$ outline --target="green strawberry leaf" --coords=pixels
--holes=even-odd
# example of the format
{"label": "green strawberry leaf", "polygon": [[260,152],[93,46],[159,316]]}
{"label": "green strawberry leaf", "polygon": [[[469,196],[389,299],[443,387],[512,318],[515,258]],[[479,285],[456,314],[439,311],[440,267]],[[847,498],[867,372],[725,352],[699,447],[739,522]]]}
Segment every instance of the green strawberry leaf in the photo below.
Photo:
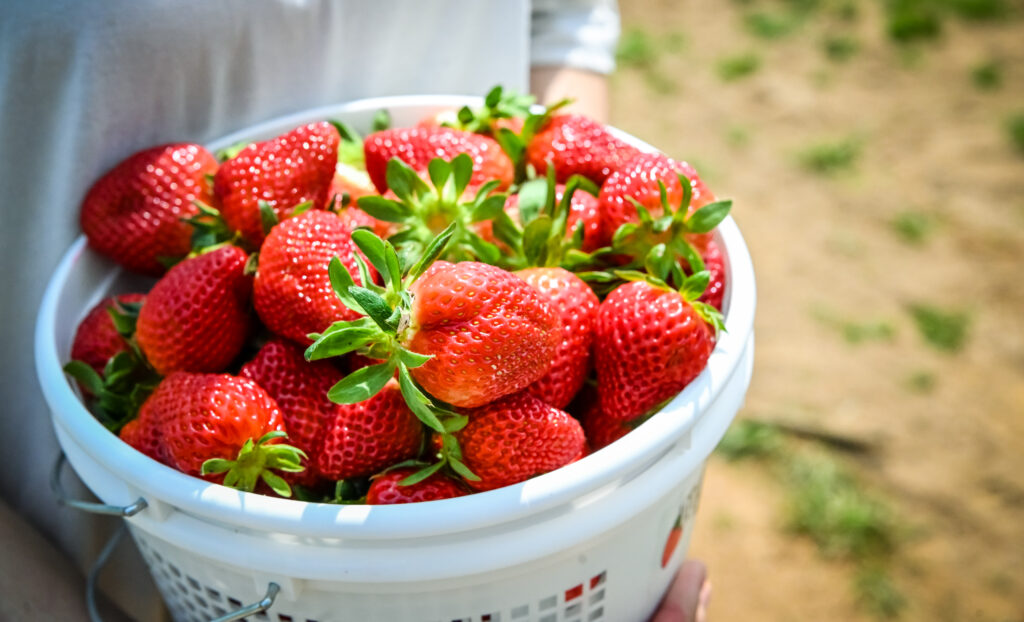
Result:
{"label": "green strawberry leaf", "polygon": [[292,492],[288,483],[279,476],[268,470],[260,472],[261,479],[279,496],[287,498],[292,496]]}
{"label": "green strawberry leaf", "polygon": [[390,113],[385,109],[379,109],[374,115],[371,126],[371,131],[374,132],[385,130],[390,128],[392,123]]}
{"label": "green strawberry leaf", "polygon": [[398,482],[398,486],[408,486],[416,484],[423,481],[428,478],[439,470],[444,466],[445,461],[438,461],[404,478]]}
{"label": "green strawberry leaf", "polygon": [[542,178],[525,182],[520,188],[518,199],[519,220],[526,226],[537,217],[545,207],[548,195],[548,184],[546,179]]}
{"label": "green strawberry leaf", "polygon": [[693,233],[708,233],[715,229],[725,218],[731,209],[732,205],[732,200],[714,201],[704,206],[692,214],[686,221],[687,229]]}
{"label": "green strawberry leaf", "polygon": [[451,166],[455,187],[455,192],[456,198],[460,197],[471,180],[473,172],[473,162],[471,157],[465,153],[461,153],[454,158],[451,162]]}
{"label": "green strawberry leaf", "polygon": [[[385,242],[371,231],[364,229],[357,229],[350,234],[352,240],[381,275],[385,282],[397,282],[400,278],[400,270],[397,264],[397,256],[393,257],[393,262],[388,256]],[[392,265],[395,269],[392,274]]]}
{"label": "green strawberry leaf", "polygon": [[[351,326],[347,328],[319,335],[311,345],[305,350],[304,355],[307,361],[313,361],[342,355],[356,350],[370,343],[380,340],[383,335],[380,329],[368,317],[363,319],[350,322]],[[362,321],[369,321],[371,325],[357,325]]]}
{"label": "green strawberry leaf", "polygon": [[331,257],[328,267],[329,279],[335,294],[346,307],[361,314],[367,313],[358,302],[349,292],[349,288],[356,285],[347,267],[343,264],[338,256]]}
{"label": "green strawberry leaf", "polygon": [[357,206],[368,214],[379,220],[387,222],[400,223],[406,222],[413,214],[412,210],[402,202],[396,201],[379,196],[365,196],[357,199]]}
{"label": "green strawberry leaf", "polygon": [[309,200],[298,204],[292,208],[289,217],[294,217],[302,214],[308,211],[313,208],[313,201]]}
{"label": "green strawberry leaf", "polygon": [[397,350],[397,355],[400,362],[407,368],[415,368],[421,366],[431,359],[434,355],[425,355],[413,352],[400,345]]}
{"label": "green strawberry leaf", "polygon": [[388,333],[392,333],[397,329],[395,325],[391,324],[391,317],[393,310],[381,296],[375,292],[363,287],[357,285],[353,285],[348,288],[349,293],[370,318],[379,325],[381,329]]}
{"label": "green strawberry leaf", "polygon": [[682,283],[680,292],[687,301],[692,301],[698,299],[704,292],[710,282],[710,271],[704,270],[685,278]]}
{"label": "green strawberry leaf", "polygon": [[503,212],[507,197],[505,194],[497,194],[486,198],[476,204],[471,213],[470,222],[475,223],[491,220],[497,217],[499,213]]}
{"label": "green strawberry leaf", "polygon": [[90,393],[97,396],[101,394],[104,388],[104,384],[103,380],[97,372],[89,365],[81,361],[76,360],[72,360],[63,367],[64,371],[76,380]]}
{"label": "green strawberry leaf", "polygon": [[455,233],[458,224],[454,223],[450,224],[432,240],[423,253],[421,257],[412,267],[409,271],[409,281],[413,282],[420,277],[439,256],[444,252],[445,248]]}
{"label": "green strawberry leaf", "polygon": [[262,229],[264,235],[268,235],[270,231],[279,221],[278,217],[272,206],[266,201],[261,200],[258,202]]}
{"label": "green strawberry leaf", "polygon": [[507,128],[500,128],[495,137],[500,146],[513,163],[519,163],[523,161],[526,148],[526,143],[523,138]]}
{"label": "green strawberry leaf", "polygon": [[480,481],[481,478],[475,474],[460,460],[454,457],[448,457],[448,463],[453,470],[464,479],[475,481]]}
{"label": "green strawberry leaf", "polygon": [[433,430],[440,433],[444,433],[444,427],[437,415],[432,408],[433,404],[429,397],[418,388],[412,378],[404,364],[399,363],[399,383],[401,392],[408,406],[419,419],[423,423]]}
{"label": "green strawberry leaf", "polygon": [[353,404],[365,401],[380,392],[394,374],[396,364],[390,362],[364,367],[350,374],[334,385],[328,392],[328,398],[333,402],[340,404]]}

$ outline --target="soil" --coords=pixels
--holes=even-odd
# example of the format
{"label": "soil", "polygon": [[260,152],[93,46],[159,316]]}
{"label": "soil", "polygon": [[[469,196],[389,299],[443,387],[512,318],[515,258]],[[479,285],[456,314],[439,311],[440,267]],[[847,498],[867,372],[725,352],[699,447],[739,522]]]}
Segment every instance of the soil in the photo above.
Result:
{"label": "soil", "polygon": [[[886,38],[881,3],[856,3],[858,17],[850,22],[825,12],[812,17],[789,36],[765,42],[744,29],[742,19],[753,5],[712,0],[623,0],[623,30],[648,34],[657,51],[646,67],[623,65],[613,78],[613,124],[696,166],[715,193],[735,199],[734,215],[750,246],[758,279],[757,352],[753,383],[741,416],[810,427],[868,443],[872,451],[851,463],[867,487],[883,496],[909,528],[890,570],[908,604],[901,620],[1024,621],[1024,154],[1015,149],[1004,128],[1007,117],[1024,109],[1024,19],[1014,17],[983,24],[946,19],[941,39],[908,48]],[[709,563],[714,590],[710,613],[712,621],[870,620],[872,615],[856,603],[849,565],[820,556],[811,542],[784,531],[780,514],[785,485],[753,463],[730,464],[716,458],[710,463],[691,553]],[[917,303],[968,314],[967,339],[960,351],[945,351],[927,343],[909,311]],[[815,143],[850,139],[860,151],[850,167],[826,175],[802,166],[800,154]],[[743,79],[723,80],[715,69],[722,58],[745,53],[757,54],[759,68]],[[831,61],[821,49],[824,36],[845,32],[859,40],[859,51],[845,62]],[[972,84],[971,69],[990,58],[1001,61],[1002,87],[985,91]],[[900,236],[892,222],[907,212],[931,222],[930,234],[915,244]],[[881,327],[860,341],[844,336],[843,327]]]}

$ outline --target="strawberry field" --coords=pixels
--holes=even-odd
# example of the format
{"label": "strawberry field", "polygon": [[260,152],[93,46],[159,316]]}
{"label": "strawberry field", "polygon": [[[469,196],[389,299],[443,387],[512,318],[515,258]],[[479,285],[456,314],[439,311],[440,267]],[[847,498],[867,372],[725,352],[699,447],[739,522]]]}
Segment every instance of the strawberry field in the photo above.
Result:
{"label": "strawberry field", "polygon": [[1024,4],[1007,0],[894,0],[883,2],[828,0],[671,1],[625,0],[618,72],[613,77],[613,123],[694,165],[716,195],[735,199],[734,215],[748,242],[758,275],[757,348],[754,378],[745,408],[709,467],[692,552],[709,564],[714,589],[710,613],[713,620],[966,620],[1006,622],[1024,619],[1024,377],[1024,18]]}

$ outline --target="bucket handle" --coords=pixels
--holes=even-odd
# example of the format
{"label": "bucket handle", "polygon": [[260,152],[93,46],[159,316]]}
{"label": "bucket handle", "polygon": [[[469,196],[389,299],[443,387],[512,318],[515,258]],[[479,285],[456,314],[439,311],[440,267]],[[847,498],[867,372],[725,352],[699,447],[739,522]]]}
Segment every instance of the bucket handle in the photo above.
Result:
{"label": "bucket handle", "polygon": [[268,585],[267,591],[262,599],[256,602],[220,617],[210,622],[232,622],[256,614],[264,612],[272,606],[280,590],[280,585],[271,581]]}
{"label": "bucket handle", "polygon": [[59,503],[71,507],[87,512],[97,514],[118,516],[127,518],[133,516],[149,506],[147,501],[141,497],[133,503],[125,506],[117,506],[74,499],[65,491],[61,482],[61,477],[64,466],[67,461],[64,452],[60,451],[53,467],[50,479],[50,487]]}

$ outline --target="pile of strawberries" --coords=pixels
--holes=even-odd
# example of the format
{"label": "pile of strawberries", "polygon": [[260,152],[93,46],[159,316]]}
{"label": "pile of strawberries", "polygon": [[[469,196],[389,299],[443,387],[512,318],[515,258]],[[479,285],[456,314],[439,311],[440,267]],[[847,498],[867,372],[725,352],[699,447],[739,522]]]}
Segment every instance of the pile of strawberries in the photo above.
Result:
{"label": "pile of strawberries", "polygon": [[158,278],[149,291],[108,297],[88,313],[78,327],[66,371],[77,380],[95,416],[131,447],[184,473],[244,490],[321,502],[386,504],[439,499],[511,485],[568,464],[616,440],[656,412],[702,371],[715,344],[725,286],[723,256],[711,235],[732,204],[716,200],[690,166],[659,153],[642,153],[593,120],[563,111],[563,103],[539,110],[530,99],[494,88],[482,106],[427,118],[416,127],[389,129],[383,114],[365,140],[343,122],[307,124],[267,141],[235,146],[214,155],[198,144],[166,144],[135,153],[98,179],[82,201],[81,224],[93,249],[129,269]]}

